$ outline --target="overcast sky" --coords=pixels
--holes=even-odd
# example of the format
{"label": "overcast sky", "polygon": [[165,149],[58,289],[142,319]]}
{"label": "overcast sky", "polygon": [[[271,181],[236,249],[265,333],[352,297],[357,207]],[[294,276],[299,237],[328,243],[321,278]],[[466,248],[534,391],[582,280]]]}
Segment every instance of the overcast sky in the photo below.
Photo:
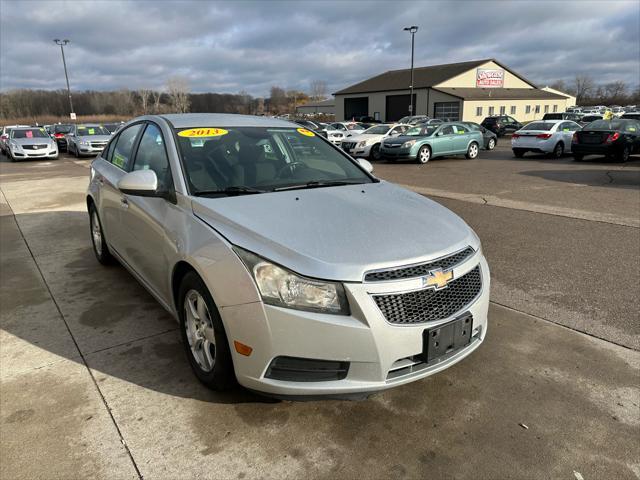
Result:
{"label": "overcast sky", "polygon": [[66,53],[72,89],[161,88],[172,74],[188,77],[191,90],[234,93],[244,90],[254,95],[267,95],[271,85],[308,91],[311,80],[325,80],[332,92],[387,70],[410,67],[410,35],[401,29],[414,24],[421,27],[416,35],[416,66],[491,58],[495,58],[541,86],[562,78],[568,82],[578,74],[590,74],[599,84],[619,80],[635,86],[640,82],[640,1],[474,1],[385,3],[364,1],[340,2],[311,1],[269,2],[86,1],[76,0],[64,2],[0,0],[0,89],[25,88],[59,89],[65,86],[59,48],[51,40],[55,38],[70,38]]}

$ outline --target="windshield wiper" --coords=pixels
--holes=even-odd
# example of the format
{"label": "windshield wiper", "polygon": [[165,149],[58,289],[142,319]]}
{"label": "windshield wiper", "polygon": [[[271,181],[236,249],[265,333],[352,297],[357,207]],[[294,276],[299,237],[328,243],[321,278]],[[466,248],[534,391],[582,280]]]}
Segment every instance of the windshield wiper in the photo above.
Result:
{"label": "windshield wiper", "polygon": [[280,187],[274,188],[273,191],[281,191],[299,189],[316,188],[333,186],[352,185],[361,184],[366,183],[361,181],[310,181],[303,184],[299,184]]}
{"label": "windshield wiper", "polygon": [[204,196],[220,194],[227,195],[239,195],[254,194],[267,193],[269,190],[264,190],[242,185],[237,186],[232,186],[217,190],[206,190],[194,192],[194,195],[199,196]]}

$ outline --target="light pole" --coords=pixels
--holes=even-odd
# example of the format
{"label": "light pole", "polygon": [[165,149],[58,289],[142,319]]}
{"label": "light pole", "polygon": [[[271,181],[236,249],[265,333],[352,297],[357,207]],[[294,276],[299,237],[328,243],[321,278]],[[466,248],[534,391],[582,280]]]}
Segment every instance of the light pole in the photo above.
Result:
{"label": "light pole", "polygon": [[62,40],[58,39],[54,39],[55,43],[60,46],[61,50],[64,69],[66,81],[71,115],[74,112],[73,107],[71,93],[69,84],[69,80],[67,70],[65,57],[64,52],[64,46],[71,42],[66,39]]}
{"label": "light pole", "polygon": [[409,26],[411,27],[406,27],[402,30],[410,32],[411,34],[411,73],[410,96],[410,104],[409,111],[412,116],[415,114],[414,109],[413,99],[414,77],[414,36],[418,29],[418,26]]}

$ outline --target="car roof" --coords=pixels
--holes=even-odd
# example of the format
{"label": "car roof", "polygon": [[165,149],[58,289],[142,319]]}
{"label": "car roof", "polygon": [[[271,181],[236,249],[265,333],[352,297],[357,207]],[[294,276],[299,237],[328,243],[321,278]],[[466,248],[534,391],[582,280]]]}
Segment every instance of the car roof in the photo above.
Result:
{"label": "car roof", "polygon": [[169,114],[161,115],[160,117],[170,122],[176,128],[189,128],[209,126],[213,127],[217,126],[238,127],[295,127],[296,123],[289,121],[263,116],[258,116],[234,114],[204,113],[188,113],[184,114]]}
{"label": "car roof", "polygon": [[544,119],[540,120],[536,120],[529,122],[529,124],[534,123],[563,123],[572,120],[564,119]]}
{"label": "car roof", "polygon": [[82,124],[78,124],[77,126],[78,128],[83,127],[101,127],[102,125],[103,124],[91,123],[84,123]]}

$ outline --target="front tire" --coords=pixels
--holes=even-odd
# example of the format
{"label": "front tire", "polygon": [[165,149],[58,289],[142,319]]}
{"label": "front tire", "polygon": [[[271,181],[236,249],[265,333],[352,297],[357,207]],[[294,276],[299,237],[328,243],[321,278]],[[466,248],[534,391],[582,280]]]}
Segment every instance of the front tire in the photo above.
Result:
{"label": "front tire", "polygon": [[112,255],[108,248],[100,220],[95,205],[91,204],[89,209],[90,219],[90,229],[93,249],[97,260],[101,265],[111,265],[115,263],[115,259]]}
{"label": "front tire", "polygon": [[204,385],[213,390],[222,391],[232,389],[236,382],[231,354],[227,337],[219,313],[207,288],[202,279],[194,272],[190,272],[184,278],[180,286],[179,297],[179,311],[182,341],[190,365],[195,375]]}
{"label": "front tire", "polygon": [[476,142],[472,142],[469,146],[466,154],[466,158],[469,159],[473,159],[477,158],[479,151],[479,147],[477,143]]}
{"label": "front tire", "polygon": [[369,158],[372,160],[378,161],[381,159],[380,144],[376,144],[371,147]]}
{"label": "front tire", "polygon": [[526,151],[527,150],[519,149],[513,149],[513,153],[516,158],[522,158],[524,155]]}
{"label": "front tire", "polygon": [[423,164],[427,164],[431,157],[431,150],[429,146],[427,145],[423,145],[419,150],[417,155],[417,159],[418,163]]}

